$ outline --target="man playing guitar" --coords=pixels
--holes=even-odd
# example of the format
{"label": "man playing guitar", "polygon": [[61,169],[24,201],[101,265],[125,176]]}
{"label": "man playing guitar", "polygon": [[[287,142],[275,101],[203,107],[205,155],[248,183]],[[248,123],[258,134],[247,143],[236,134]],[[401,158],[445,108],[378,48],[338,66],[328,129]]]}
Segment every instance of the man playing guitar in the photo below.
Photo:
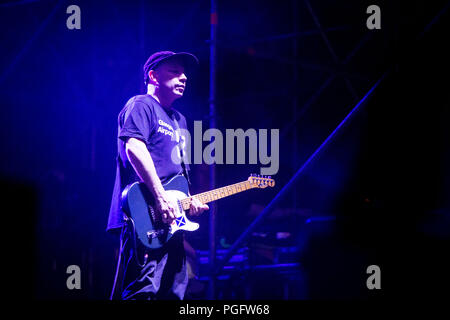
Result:
{"label": "man playing guitar", "polygon": [[[179,136],[175,132],[177,126],[187,130],[186,118],[171,106],[174,101],[182,97],[186,87],[187,78],[184,69],[189,65],[198,63],[198,59],[190,53],[176,53],[168,51],[163,51],[152,54],[144,65],[144,80],[147,87],[147,94],[134,96],[126,104],[118,116],[118,150],[116,178],[108,222],[107,231],[121,231],[121,248],[117,271],[122,268],[121,299],[134,299],[144,300],[163,299],[183,299],[188,281],[185,252],[183,245],[183,232],[176,233],[166,245],[154,250],[150,250],[136,241],[134,231],[126,221],[127,219],[121,207],[121,195],[127,185],[137,181],[144,183],[154,200],[155,215],[169,226],[176,217],[174,204],[170,200],[162,185],[177,175],[187,174],[188,166],[172,160],[172,150],[177,147]],[[197,215],[210,208],[202,203],[196,197],[192,197],[189,211],[191,215]],[[124,267],[120,268],[120,258],[122,258]],[[117,274],[112,297],[115,290],[117,279]]]}

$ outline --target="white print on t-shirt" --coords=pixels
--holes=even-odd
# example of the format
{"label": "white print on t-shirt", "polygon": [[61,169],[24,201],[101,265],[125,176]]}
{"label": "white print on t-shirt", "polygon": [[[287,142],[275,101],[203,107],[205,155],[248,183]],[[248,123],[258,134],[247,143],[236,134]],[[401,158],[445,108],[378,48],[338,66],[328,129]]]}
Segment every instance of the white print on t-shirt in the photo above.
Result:
{"label": "white print on t-shirt", "polygon": [[[157,132],[162,133],[166,135],[171,135],[169,136],[173,137],[173,127],[169,124],[160,119],[158,121],[159,126]],[[167,128],[164,128],[165,127]]]}
{"label": "white print on t-shirt", "polygon": [[173,133],[173,127],[169,124],[160,119],[159,118],[158,123],[162,126],[164,126],[171,130]]}
{"label": "white print on t-shirt", "polygon": [[162,133],[166,135],[171,135],[169,136],[173,137],[173,132],[170,131],[166,129],[161,126],[160,126],[157,131],[157,132]]}

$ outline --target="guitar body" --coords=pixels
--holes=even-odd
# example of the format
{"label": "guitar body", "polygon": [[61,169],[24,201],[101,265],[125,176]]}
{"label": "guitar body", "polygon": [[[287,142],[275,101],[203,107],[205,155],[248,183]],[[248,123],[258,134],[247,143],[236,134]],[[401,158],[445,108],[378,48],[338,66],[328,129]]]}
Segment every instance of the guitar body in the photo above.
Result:
{"label": "guitar body", "polygon": [[188,184],[184,176],[176,176],[163,185],[171,202],[176,209],[176,218],[171,225],[162,222],[160,218],[156,216],[154,199],[143,182],[136,182],[126,187],[122,194],[122,209],[133,222],[135,227],[136,235],[143,245],[151,249],[157,249],[162,247],[172,237],[174,233],[180,230],[190,231],[194,231],[199,228],[199,224],[192,222],[188,220],[180,202],[183,199],[188,198]]}

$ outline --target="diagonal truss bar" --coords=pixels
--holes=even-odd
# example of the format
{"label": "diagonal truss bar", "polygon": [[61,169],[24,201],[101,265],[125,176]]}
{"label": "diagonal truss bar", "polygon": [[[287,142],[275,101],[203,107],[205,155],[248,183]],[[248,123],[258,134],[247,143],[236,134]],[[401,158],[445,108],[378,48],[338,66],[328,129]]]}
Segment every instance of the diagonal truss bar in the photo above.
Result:
{"label": "diagonal truss bar", "polygon": [[307,167],[328,144],[336,135],[345,124],[349,122],[352,117],[364,103],[390,71],[386,71],[365,95],[324,141],[299,169],[295,174],[276,196],[272,200],[259,215],[259,216],[255,218],[251,224],[232,245],[223,260],[222,259],[215,270],[216,274],[220,273],[226,262],[228,262],[238,247],[247,237],[254,228],[267,216],[294,184]]}
{"label": "diagonal truss bar", "polygon": [[50,13],[36,30],[31,38],[27,42],[24,46],[9,65],[2,73],[0,76],[0,85],[4,81],[13,70],[18,63],[35,42],[39,36],[45,29],[52,19],[53,17],[60,8],[64,2],[64,0],[59,0],[56,4]]}
{"label": "diagonal truss bar", "polygon": [[312,17],[315,24],[318,29],[320,34],[326,45],[331,55],[332,55],[333,60],[337,65],[339,62],[339,60],[329,40],[320,23],[311,6],[308,0],[304,0],[304,1],[311,16]]}
{"label": "diagonal truss bar", "polygon": [[[301,31],[290,33],[266,37],[253,39],[248,41],[249,44],[256,43],[270,41],[288,39],[293,38],[297,38],[306,36],[315,35],[321,32],[322,31],[314,30],[303,30],[305,31]],[[339,31],[348,30],[351,28],[348,26],[339,26],[337,27],[332,27],[324,29],[323,32],[328,32]]]}
{"label": "diagonal truss bar", "polygon": [[[257,38],[247,39],[240,39],[232,41],[218,41],[218,45],[224,46],[224,44],[235,47],[245,47],[252,44],[268,42],[287,39],[304,37],[316,35],[322,32],[320,31],[315,29],[313,30],[306,30],[295,32],[286,33]],[[331,27],[321,30],[326,33],[330,32],[350,30],[350,26],[339,26],[335,27]]]}
{"label": "diagonal truss bar", "polygon": [[372,32],[367,32],[366,34],[359,42],[355,47],[346,57],[342,63],[343,65],[347,65],[350,61],[363,46],[366,42],[371,39],[374,33]]}
{"label": "diagonal truss bar", "polygon": [[426,32],[430,31],[429,30],[441,17],[450,7],[450,2],[449,0],[433,19],[429,22],[421,33],[417,36],[416,40],[418,40],[422,38]]}
{"label": "diagonal truss bar", "polygon": [[0,4],[0,8],[8,7],[12,7],[20,5],[31,4],[29,3],[39,2],[43,0],[22,0],[20,1],[16,1],[8,2]]}
{"label": "diagonal truss bar", "polygon": [[[321,37],[322,37],[329,51],[332,56],[334,62],[337,66],[341,64],[338,57],[325,32],[324,32],[322,27],[315,13],[310,4],[309,0],[304,0],[305,3],[310,13],[317,28],[319,29]],[[345,76],[344,75],[344,80],[346,85],[348,89],[352,95],[354,100],[357,101],[357,96],[356,92],[349,79]]]}
{"label": "diagonal truss bar", "polygon": [[[339,75],[344,73],[339,71],[336,67],[319,64],[310,61],[288,58],[275,55],[267,54],[259,52],[252,53],[252,56],[256,58],[274,61],[280,63],[294,65],[296,65],[303,69],[308,70],[327,72]],[[360,81],[370,81],[365,75],[353,72],[351,73],[346,70],[345,75],[346,77]],[[244,48],[237,48],[233,46],[225,45],[222,43],[221,45],[217,44],[220,49],[226,49],[232,51],[236,53],[244,53]]]}
{"label": "diagonal truss bar", "polygon": [[[298,121],[314,102],[323,91],[331,82],[334,79],[337,72],[333,72],[333,74],[328,77],[322,85],[301,108],[301,112],[296,115],[292,120],[283,130],[281,136],[285,136],[292,126]],[[355,47],[352,51],[348,54],[343,63],[345,65],[349,63],[351,59],[368,40],[372,37],[372,33],[368,33]],[[346,76],[348,77],[349,75],[347,72]],[[366,79],[359,79],[362,80],[368,80]]]}

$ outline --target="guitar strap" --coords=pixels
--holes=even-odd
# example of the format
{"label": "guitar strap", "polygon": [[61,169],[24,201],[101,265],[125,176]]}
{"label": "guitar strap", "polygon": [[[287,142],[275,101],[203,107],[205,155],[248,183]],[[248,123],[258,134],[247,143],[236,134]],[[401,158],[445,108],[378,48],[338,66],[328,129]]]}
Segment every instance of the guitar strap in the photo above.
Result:
{"label": "guitar strap", "polygon": [[173,120],[175,124],[175,132],[177,144],[177,148],[181,157],[181,164],[183,171],[183,173],[187,180],[189,185],[191,185],[191,184],[188,171],[186,168],[184,161],[184,156],[183,149],[181,143],[182,143],[181,139],[181,135],[178,134],[181,132],[178,122],[176,118],[176,114],[174,114]]}

